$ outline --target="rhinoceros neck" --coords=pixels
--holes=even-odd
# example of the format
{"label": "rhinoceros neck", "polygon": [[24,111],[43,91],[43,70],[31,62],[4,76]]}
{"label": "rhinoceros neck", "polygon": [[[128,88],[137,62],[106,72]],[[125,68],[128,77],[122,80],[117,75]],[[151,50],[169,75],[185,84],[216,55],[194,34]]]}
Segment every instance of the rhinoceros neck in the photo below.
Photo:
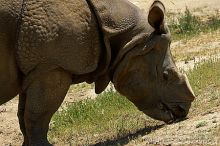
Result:
{"label": "rhinoceros neck", "polygon": [[121,48],[127,44],[130,40],[141,32],[145,27],[142,28],[141,24],[143,20],[146,20],[147,16],[146,18],[142,17],[142,11],[137,7],[133,4],[126,0],[110,0],[112,1],[106,0],[87,0],[88,4],[91,6],[92,10],[96,17],[98,24],[99,29],[100,31],[103,35],[104,39],[105,49],[103,52],[105,52],[106,57],[103,61],[102,59],[101,62],[105,62],[105,64],[102,70],[97,73],[100,74],[105,74],[108,70],[110,66],[114,61]]}

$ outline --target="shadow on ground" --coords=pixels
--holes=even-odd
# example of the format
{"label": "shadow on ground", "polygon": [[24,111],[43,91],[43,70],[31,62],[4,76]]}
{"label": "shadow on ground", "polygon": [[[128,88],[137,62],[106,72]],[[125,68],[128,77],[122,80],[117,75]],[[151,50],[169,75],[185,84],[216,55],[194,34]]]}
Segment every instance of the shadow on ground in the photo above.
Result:
{"label": "shadow on ground", "polygon": [[152,126],[148,126],[135,132],[135,133],[124,135],[125,136],[118,137],[112,140],[109,140],[109,139],[105,141],[96,143],[97,144],[88,145],[91,146],[113,146],[120,145],[122,146],[127,144],[131,141],[138,138],[138,137],[142,137],[143,136],[147,134],[145,133],[149,133],[155,130],[157,130],[163,127],[166,124],[162,124],[160,125]]}

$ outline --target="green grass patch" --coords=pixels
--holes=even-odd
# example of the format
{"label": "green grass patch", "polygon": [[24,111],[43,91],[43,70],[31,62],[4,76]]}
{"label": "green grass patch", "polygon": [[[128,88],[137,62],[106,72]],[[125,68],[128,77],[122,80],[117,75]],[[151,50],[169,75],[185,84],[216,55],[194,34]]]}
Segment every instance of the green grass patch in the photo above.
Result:
{"label": "green grass patch", "polygon": [[66,143],[74,145],[82,145],[93,144],[97,141],[102,141],[108,139],[115,139],[122,136],[144,128],[146,126],[146,122],[148,118],[142,112],[138,111],[136,107],[124,97],[119,94],[111,90],[106,92],[105,92],[97,97],[96,100],[89,99],[85,100],[69,105],[66,109],[59,112],[54,116],[52,121],[50,133],[50,138],[52,142],[57,143],[56,137],[60,141],[66,141]]}
{"label": "green grass patch", "polygon": [[207,126],[208,123],[205,121],[200,121],[196,126],[196,128],[204,127]]}
{"label": "green grass patch", "polygon": [[208,113],[212,111],[220,108],[220,61],[214,61],[210,60],[196,65],[195,69],[188,72],[188,76],[192,86],[193,90],[195,91],[196,97],[195,101],[194,101],[190,110],[190,116],[196,116],[203,113]]}
{"label": "green grass patch", "polygon": [[216,30],[220,28],[220,20],[218,15],[210,17],[208,20],[204,21],[192,14],[188,8],[187,7],[185,11],[182,15],[182,13],[179,14],[179,17],[176,17],[176,15],[169,16],[171,21],[170,22],[169,27],[171,31],[172,35],[172,37],[174,40],[187,39],[200,34],[200,33],[204,33]]}
{"label": "green grass patch", "polygon": [[220,86],[220,61],[210,60],[205,62],[197,64],[194,69],[188,72],[188,76],[192,86],[194,90],[197,95],[201,94],[204,90],[206,88],[212,87],[217,88],[219,88]]}

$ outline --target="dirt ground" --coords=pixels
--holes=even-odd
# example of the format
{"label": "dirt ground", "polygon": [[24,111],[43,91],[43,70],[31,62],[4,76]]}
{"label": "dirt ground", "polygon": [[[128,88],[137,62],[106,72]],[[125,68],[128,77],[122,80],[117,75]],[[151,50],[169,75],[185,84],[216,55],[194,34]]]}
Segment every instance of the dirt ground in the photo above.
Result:
{"label": "dirt ground", "polygon": [[156,145],[180,145],[197,146],[195,145],[204,146],[211,145],[216,146],[220,146],[220,111],[218,108],[218,110],[207,113],[202,114],[179,123],[174,124],[170,125],[167,125],[148,134],[136,140],[131,141],[130,143],[125,146],[134,146],[139,145],[137,146]]}
{"label": "dirt ground", "polygon": [[[166,126],[156,130],[127,144],[128,146],[139,145],[187,145],[213,145],[220,146],[220,139],[216,139],[220,136],[220,107],[217,108],[212,110],[207,113],[202,113],[189,119],[182,122]],[[17,98],[14,99],[0,107],[0,146],[17,146],[21,145],[22,140],[22,136],[20,131],[16,114],[17,110]],[[186,7],[194,11],[199,15],[209,15],[217,13],[220,13],[220,0],[162,0],[167,8],[167,12],[178,13],[184,11]],[[77,99],[82,99],[89,96],[95,97],[94,90],[88,89],[89,90],[77,92],[77,94],[71,92],[67,95],[65,102],[71,102]],[[142,8],[147,10],[152,1],[153,0],[129,0],[138,6]],[[207,123],[199,128],[200,121],[206,121]],[[216,43],[217,40],[210,40],[209,43]],[[204,48],[200,44],[199,49]],[[195,48],[195,44],[192,43],[193,48]],[[216,133],[212,133],[214,128]],[[219,128],[219,132],[215,130]],[[220,40],[217,41],[220,45]],[[198,139],[198,134],[200,135]]]}
{"label": "dirt ground", "polygon": [[[196,12],[202,11],[203,15],[210,14],[208,15],[215,13],[220,13],[220,4],[219,0],[161,0],[164,4],[168,12],[176,12],[174,13],[182,12],[184,11],[186,7],[193,11],[198,11]],[[128,0],[130,1],[141,8],[148,10],[148,9],[154,0]]]}

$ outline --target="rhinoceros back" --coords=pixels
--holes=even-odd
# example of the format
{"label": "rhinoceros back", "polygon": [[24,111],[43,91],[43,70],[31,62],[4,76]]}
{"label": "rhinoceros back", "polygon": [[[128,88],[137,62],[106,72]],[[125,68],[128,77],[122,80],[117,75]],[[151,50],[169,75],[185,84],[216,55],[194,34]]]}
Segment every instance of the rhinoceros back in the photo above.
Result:
{"label": "rhinoceros back", "polygon": [[69,71],[73,74],[83,74],[93,72],[97,68],[101,52],[102,41],[101,40],[96,18],[92,12],[89,6],[85,0],[40,0],[42,1],[34,0],[24,0],[23,10],[22,15],[22,19],[19,36],[18,45],[18,62],[21,69],[24,74],[27,74],[31,71],[37,66],[41,64],[46,64],[57,65]]}

